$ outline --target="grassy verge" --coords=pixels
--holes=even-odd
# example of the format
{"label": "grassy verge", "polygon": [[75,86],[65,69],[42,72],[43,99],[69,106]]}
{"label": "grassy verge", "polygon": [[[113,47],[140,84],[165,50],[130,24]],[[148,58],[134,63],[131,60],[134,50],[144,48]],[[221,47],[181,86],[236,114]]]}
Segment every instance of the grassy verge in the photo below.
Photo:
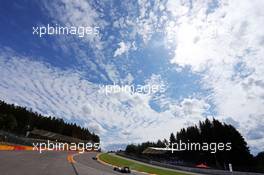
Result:
{"label": "grassy verge", "polygon": [[166,175],[186,175],[188,174],[173,171],[157,168],[153,167],[138,163],[132,160],[127,160],[117,156],[106,153],[104,153],[99,156],[99,159],[107,163],[112,164],[112,165],[121,167],[125,166],[129,166],[131,168],[129,169],[136,170],[142,172],[151,173],[149,174]]}

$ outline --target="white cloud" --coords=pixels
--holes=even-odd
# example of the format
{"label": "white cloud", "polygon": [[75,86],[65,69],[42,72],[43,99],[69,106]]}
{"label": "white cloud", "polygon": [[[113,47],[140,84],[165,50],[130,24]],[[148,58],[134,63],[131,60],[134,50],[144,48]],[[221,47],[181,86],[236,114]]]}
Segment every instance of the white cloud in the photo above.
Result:
{"label": "white cloud", "polygon": [[131,73],[127,73],[129,74],[123,79],[121,83],[124,84],[125,84],[129,85],[133,83],[134,79],[134,78]]}
{"label": "white cloud", "polygon": [[123,54],[128,52],[130,48],[131,47],[129,43],[124,43],[123,41],[118,44],[119,46],[120,47],[116,49],[114,53],[114,57],[121,56]]}
{"label": "white cloud", "polygon": [[210,106],[207,102],[202,99],[192,98],[186,98],[176,103],[172,103],[171,101],[163,102],[167,108],[168,111],[172,112],[173,116],[177,118],[183,118],[187,119],[186,122],[187,123],[197,124],[195,122],[199,121],[200,120],[204,120],[204,116],[208,116],[206,114]]}
{"label": "white cloud", "polygon": [[[165,11],[164,2],[159,0],[152,1],[152,2],[144,0],[138,0],[137,4],[131,3],[127,3],[126,7],[124,8],[129,9],[133,8],[134,12],[138,10],[140,12],[135,15],[135,13],[134,13],[123,18],[115,22],[115,26],[119,26],[123,29],[125,28],[126,30],[121,30],[120,32],[122,37],[126,37],[130,39],[131,40],[136,40],[137,36],[138,36],[143,40],[143,44],[139,43],[141,45],[147,44],[155,33],[158,32],[163,32],[163,24],[167,17],[166,18]],[[127,32],[128,29],[131,32]]]}
{"label": "white cloud", "polygon": [[189,12],[191,4],[191,2],[187,0],[168,0],[167,4],[166,5],[167,12],[168,11],[174,16],[181,17],[179,16],[187,15],[188,11]]}
{"label": "white cloud", "polygon": [[106,130],[99,124],[93,121],[85,123],[84,122],[84,127],[88,128],[89,130],[90,131],[99,135],[101,135],[105,134]]}

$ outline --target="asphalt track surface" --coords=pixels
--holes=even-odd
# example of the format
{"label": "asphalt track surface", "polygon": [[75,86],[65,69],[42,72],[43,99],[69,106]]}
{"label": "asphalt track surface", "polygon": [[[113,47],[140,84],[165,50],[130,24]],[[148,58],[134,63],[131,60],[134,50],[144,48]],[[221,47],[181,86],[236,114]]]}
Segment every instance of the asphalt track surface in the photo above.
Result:
{"label": "asphalt track surface", "polygon": [[[3,175],[118,175],[123,174],[118,172],[113,171],[112,167],[102,164],[92,159],[98,153],[93,153],[77,154],[65,152],[53,151],[47,151],[40,154],[39,152],[35,151],[0,151],[0,174]],[[69,155],[73,155],[74,162],[69,161]],[[137,175],[142,174],[133,172],[131,174]]]}

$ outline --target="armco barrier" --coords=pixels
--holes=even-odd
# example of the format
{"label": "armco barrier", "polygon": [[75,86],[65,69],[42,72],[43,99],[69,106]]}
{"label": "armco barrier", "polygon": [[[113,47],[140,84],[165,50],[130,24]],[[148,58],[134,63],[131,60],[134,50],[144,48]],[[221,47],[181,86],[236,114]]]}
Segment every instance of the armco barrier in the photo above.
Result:
{"label": "armco barrier", "polygon": [[0,144],[0,150],[4,151],[19,150],[33,150],[33,147],[28,146],[14,145],[4,144]]}
{"label": "armco barrier", "polygon": [[14,147],[9,145],[0,145],[0,150],[14,150]]}
{"label": "armco barrier", "polygon": [[264,173],[259,173],[245,172],[241,172],[235,171],[231,172],[223,170],[209,169],[194,168],[190,167],[179,166],[167,164],[155,161],[151,161],[146,159],[140,158],[134,156],[128,155],[124,153],[116,153],[117,155],[122,156],[126,158],[132,159],[138,161],[146,163],[153,165],[162,167],[167,168],[178,170],[187,171],[195,173],[207,174],[214,175],[264,175]]}

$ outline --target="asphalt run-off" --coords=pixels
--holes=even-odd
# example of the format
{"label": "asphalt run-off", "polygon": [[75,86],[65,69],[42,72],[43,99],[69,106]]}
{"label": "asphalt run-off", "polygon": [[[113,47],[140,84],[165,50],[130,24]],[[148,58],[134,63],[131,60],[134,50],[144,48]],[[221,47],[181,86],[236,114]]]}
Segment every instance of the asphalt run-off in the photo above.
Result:
{"label": "asphalt run-off", "polygon": [[[45,151],[41,154],[36,151],[0,151],[0,163],[1,161],[0,169],[1,175],[23,175],[21,174],[30,175],[110,175],[121,174],[112,170],[114,169],[111,166],[105,165],[93,159],[93,157],[96,157],[98,153],[94,152],[90,152],[82,154],[79,154],[75,152],[59,151]],[[132,172],[132,174],[142,174],[140,173]]]}

